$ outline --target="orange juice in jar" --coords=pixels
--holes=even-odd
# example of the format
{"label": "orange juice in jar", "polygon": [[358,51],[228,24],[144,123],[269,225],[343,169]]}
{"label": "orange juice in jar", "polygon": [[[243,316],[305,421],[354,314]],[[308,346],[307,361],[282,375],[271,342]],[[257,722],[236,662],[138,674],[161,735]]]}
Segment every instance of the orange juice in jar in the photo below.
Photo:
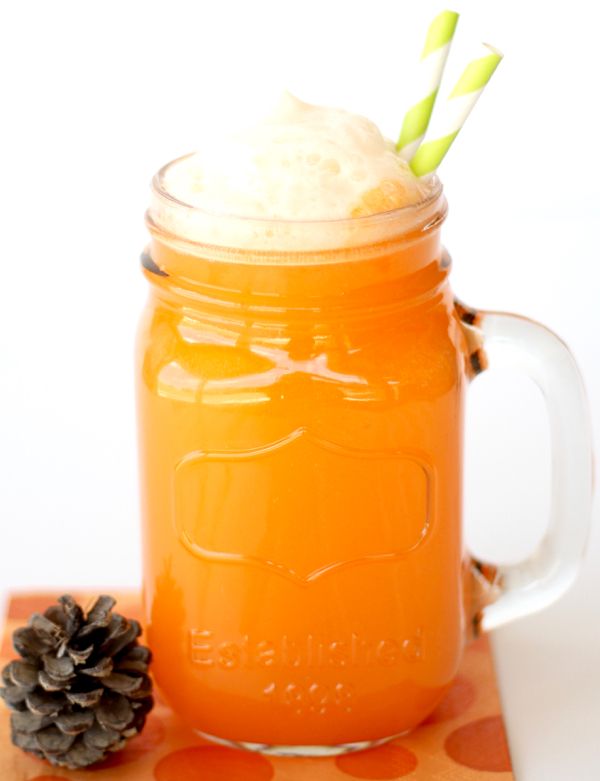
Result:
{"label": "orange juice in jar", "polygon": [[[510,316],[482,315],[455,305],[448,278],[450,266],[439,236],[447,208],[438,179],[417,182],[371,123],[343,112],[306,106],[288,98],[281,113],[210,164],[189,156],[167,166],[155,177],[148,221],[152,241],[142,258],[151,293],[139,332],[138,391],[146,606],[156,679],[171,706],[201,734],[232,745],[279,753],[325,754],[371,746],[414,728],[434,709],[455,676],[470,622],[493,626],[552,601],[568,581],[576,546],[565,554],[567,517],[550,529],[562,552],[496,573],[496,585],[505,591],[496,603],[477,611],[473,603],[461,530],[462,425],[465,383],[510,343],[520,355],[564,350],[562,374],[542,370],[552,393],[566,384],[571,392],[568,412],[559,402],[550,412],[572,416],[566,437],[577,437],[576,450],[585,454],[579,380],[565,348],[542,327]],[[250,159],[255,167],[236,177],[230,193],[211,169]]]}

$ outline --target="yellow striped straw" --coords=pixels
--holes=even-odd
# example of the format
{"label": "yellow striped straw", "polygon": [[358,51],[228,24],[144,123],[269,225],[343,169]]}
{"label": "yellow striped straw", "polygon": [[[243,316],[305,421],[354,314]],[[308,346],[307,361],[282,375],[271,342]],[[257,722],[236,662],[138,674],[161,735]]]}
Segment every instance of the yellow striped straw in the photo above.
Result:
{"label": "yellow striped straw", "polygon": [[442,106],[438,106],[437,112],[424,140],[408,164],[417,176],[427,175],[437,169],[500,62],[503,56],[501,52],[488,44],[482,44],[484,51],[468,64],[448,98]]}
{"label": "yellow striped straw", "polygon": [[405,115],[396,148],[401,157],[408,161],[413,157],[426,132],[434,105],[459,16],[456,12],[445,10],[436,16],[429,28],[421,55],[419,73],[416,80],[415,101]]}

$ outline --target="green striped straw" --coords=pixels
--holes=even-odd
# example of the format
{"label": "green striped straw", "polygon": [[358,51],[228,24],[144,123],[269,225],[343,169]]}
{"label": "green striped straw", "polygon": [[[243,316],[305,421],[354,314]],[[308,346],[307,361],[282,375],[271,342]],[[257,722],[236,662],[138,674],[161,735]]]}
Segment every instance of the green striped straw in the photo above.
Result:
{"label": "green striped straw", "polygon": [[414,173],[418,176],[426,175],[437,169],[501,60],[503,56],[501,52],[487,44],[482,44],[485,51],[484,55],[475,58],[468,64],[443,106],[438,106],[438,111],[424,141],[420,145],[409,164]]}
{"label": "green striped straw", "polygon": [[415,102],[405,115],[396,148],[400,155],[408,161],[413,157],[426,132],[430,119],[459,16],[456,12],[445,10],[436,16],[429,27],[424,47],[421,53],[419,75],[416,80]]}

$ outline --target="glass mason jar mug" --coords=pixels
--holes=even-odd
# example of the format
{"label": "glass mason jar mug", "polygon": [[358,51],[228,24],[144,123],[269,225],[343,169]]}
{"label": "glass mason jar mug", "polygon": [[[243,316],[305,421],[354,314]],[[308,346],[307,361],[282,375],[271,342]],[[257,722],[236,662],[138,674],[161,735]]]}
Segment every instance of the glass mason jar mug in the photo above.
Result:
{"label": "glass mason jar mug", "polygon": [[[446,206],[441,187],[424,203],[371,217],[314,223],[290,223],[208,215],[169,196],[162,171],[155,179],[148,223],[152,240],[142,259],[151,292],[138,337],[138,397],[146,611],[156,679],[173,709],[203,735],[248,748],[285,753],[332,753],[370,746],[413,728],[433,710],[454,678],[470,627],[489,629],[552,603],[572,581],[585,542],[589,520],[591,465],[589,430],[581,381],[571,355],[561,341],[542,326],[516,316],[475,312],[455,303],[448,280],[450,264],[439,239]],[[509,365],[525,371],[542,387],[548,407],[553,453],[552,511],[548,532],[533,558],[510,568],[473,567],[461,539],[461,506],[463,403],[468,380],[489,365]],[[228,238],[244,234],[247,247],[266,242],[270,249],[235,249]],[[201,244],[194,237],[210,221],[212,242]]]}

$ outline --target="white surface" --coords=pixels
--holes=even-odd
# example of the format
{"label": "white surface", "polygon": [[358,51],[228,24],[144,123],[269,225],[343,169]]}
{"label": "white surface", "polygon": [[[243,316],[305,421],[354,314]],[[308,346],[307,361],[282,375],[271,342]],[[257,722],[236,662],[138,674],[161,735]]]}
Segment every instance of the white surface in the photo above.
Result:
{"label": "white surface", "polygon": [[[0,511],[2,522],[1,589],[57,585],[137,585],[140,576],[131,357],[134,326],[146,292],[136,263],[145,239],[142,218],[150,175],[165,161],[194,148],[197,130],[219,103],[234,116],[268,103],[286,85],[305,100],[336,104],[371,116],[391,136],[400,126],[410,67],[421,45],[421,34],[439,3],[395,0],[272,2],[48,2],[4,3],[0,28],[2,139],[0,147],[2,237],[0,323]],[[518,311],[546,323],[566,339],[581,366],[591,401],[597,443],[600,423],[600,283],[597,238],[600,198],[596,103],[598,6],[583,0],[561,3],[457,2],[462,15],[449,63],[448,86],[454,82],[475,40],[489,40],[504,51],[505,58],[441,170],[451,207],[444,238],[455,259],[452,284],[459,297],[473,305]],[[517,781],[596,781],[600,773],[600,581],[600,539],[597,525],[580,580],[566,598],[545,613],[498,632],[495,637]],[[515,560],[534,547],[546,519],[548,482],[547,432],[540,396],[525,380],[489,375],[478,380],[471,389],[467,443],[467,533],[476,552],[491,559]]]}

